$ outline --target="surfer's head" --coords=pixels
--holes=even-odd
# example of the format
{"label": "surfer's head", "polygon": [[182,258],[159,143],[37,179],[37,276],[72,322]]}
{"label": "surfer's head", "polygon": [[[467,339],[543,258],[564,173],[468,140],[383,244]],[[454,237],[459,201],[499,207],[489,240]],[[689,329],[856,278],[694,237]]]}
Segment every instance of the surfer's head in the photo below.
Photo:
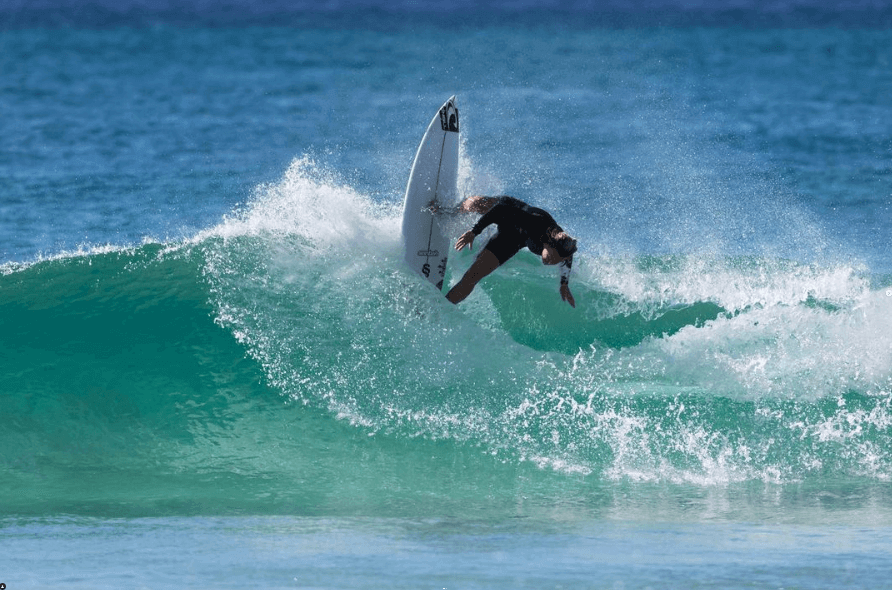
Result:
{"label": "surfer's head", "polygon": [[543,264],[550,265],[557,264],[571,257],[577,251],[577,241],[565,232],[561,231],[551,235],[549,240],[543,244],[542,256]]}

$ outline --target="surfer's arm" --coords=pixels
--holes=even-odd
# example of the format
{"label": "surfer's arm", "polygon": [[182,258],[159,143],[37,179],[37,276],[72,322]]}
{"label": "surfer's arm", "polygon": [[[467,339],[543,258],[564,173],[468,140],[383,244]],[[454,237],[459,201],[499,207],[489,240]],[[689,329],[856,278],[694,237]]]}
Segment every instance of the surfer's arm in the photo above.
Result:
{"label": "surfer's arm", "polygon": [[562,285],[568,284],[572,268],[573,261],[573,257],[572,255],[560,262],[559,266],[560,274],[560,281]]}
{"label": "surfer's arm", "polygon": [[569,288],[569,279],[572,267],[573,258],[571,255],[570,257],[561,262],[559,266],[560,272],[560,293],[563,300],[568,302],[571,306],[575,308],[575,300]]}
{"label": "surfer's arm", "polygon": [[498,202],[501,197],[475,195],[467,198],[460,203],[457,208],[457,211],[461,213],[478,213],[483,215],[489,212]]}
{"label": "surfer's arm", "polygon": [[[498,224],[503,218],[503,210],[497,205],[498,197],[483,197],[478,196],[471,197],[462,203],[459,207],[459,212],[471,212],[481,210],[486,211],[481,218],[472,228],[460,236],[455,245],[455,249],[459,251],[466,247],[472,247],[474,239],[487,227],[494,223]],[[479,204],[480,209],[475,208],[475,205],[468,205],[469,202],[474,202]],[[481,205],[481,201],[485,201],[485,205]]]}
{"label": "surfer's arm", "polygon": [[427,206],[427,210],[436,215],[446,215],[451,216],[456,215],[462,212],[461,205],[458,205],[450,207],[441,206],[435,198]]}
{"label": "surfer's arm", "polygon": [[469,209],[471,211],[478,211],[483,213],[482,217],[476,223],[471,230],[475,236],[480,235],[486,227],[492,224],[498,225],[507,221],[511,213],[511,209],[502,202],[500,202],[498,197],[476,197],[486,201],[486,205],[479,208]]}
{"label": "surfer's arm", "polygon": [[457,215],[467,213],[478,213],[482,215],[488,212],[498,201],[500,197],[491,197],[478,195],[467,198],[457,205],[449,207],[443,206],[434,198],[427,207],[433,214]]}

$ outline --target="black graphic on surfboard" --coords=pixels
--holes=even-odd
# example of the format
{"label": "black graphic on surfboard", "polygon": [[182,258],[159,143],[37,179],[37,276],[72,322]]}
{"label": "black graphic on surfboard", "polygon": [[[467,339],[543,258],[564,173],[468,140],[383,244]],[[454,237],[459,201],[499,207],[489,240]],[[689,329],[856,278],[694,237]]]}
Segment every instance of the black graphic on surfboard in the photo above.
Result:
{"label": "black graphic on surfboard", "polygon": [[441,108],[440,113],[441,126],[444,131],[459,132],[459,119],[458,110],[452,102],[449,102]]}

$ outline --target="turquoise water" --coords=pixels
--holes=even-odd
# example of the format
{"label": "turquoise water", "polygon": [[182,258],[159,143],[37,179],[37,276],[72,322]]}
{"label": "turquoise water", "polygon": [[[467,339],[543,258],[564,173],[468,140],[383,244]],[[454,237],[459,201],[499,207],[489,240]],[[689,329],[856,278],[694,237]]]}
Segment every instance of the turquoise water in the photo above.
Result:
{"label": "turquoise water", "polygon": [[[0,581],[9,587],[618,588],[890,588],[892,512],[892,254],[890,166],[892,162],[892,45],[883,10],[736,9],[710,12],[669,3],[662,18],[625,8],[608,14],[577,6],[567,12],[499,6],[466,10],[466,18],[425,9],[307,11],[299,8],[248,9],[239,17],[194,6],[141,4],[128,13],[96,2],[82,13],[61,2],[50,12],[1,5],[0,54],[0,390]],[[440,103],[454,93],[462,114],[461,193],[515,195],[550,210],[581,243],[572,281],[576,310],[560,301],[555,273],[524,252],[486,280],[457,308],[401,265],[399,214],[409,166],[424,128]],[[451,258],[447,282],[464,272],[473,254]],[[474,221],[461,216],[448,222],[454,237]]]}

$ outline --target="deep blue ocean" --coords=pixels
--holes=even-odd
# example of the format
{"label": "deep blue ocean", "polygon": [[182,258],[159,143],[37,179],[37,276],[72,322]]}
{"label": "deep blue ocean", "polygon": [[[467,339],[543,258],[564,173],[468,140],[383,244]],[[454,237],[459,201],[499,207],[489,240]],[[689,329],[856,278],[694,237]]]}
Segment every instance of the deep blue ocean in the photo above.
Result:
{"label": "deep blue ocean", "polygon": [[[0,582],[10,590],[39,588],[774,589],[892,588],[892,7],[867,0],[832,5],[814,0],[519,2],[278,2],[155,0],[0,0]],[[556,272],[525,251],[483,281],[468,300],[455,307],[401,262],[400,213],[409,170],[421,135],[441,104],[454,94],[461,114],[460,194],[510,194],[548,210],[580,243],[571,281],[577,309],[560,301]],[[450,258],[446,283],[454,283],[474,259],[467,251]],[[473,223],[472,217],[447,222],[453,240]]]}

